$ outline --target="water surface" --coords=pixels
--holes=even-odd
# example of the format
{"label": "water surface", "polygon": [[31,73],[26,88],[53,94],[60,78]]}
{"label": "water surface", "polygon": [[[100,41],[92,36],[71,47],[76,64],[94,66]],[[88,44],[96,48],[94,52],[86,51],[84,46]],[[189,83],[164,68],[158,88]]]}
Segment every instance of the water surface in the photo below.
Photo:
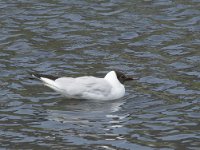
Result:
{"label": "water surface", "polygon": [[[1,70],[0,77],[1,90],[0,95],[0,149],[76,149],[123,150],[128,149],[141,150],[150,150],[157,149],[161,150],[184,149],[198,150],[200,146],[200,85],[199,81],[200,75],[200,53],[199,48],[200,38],[200,4],[198,0],[179,0],[175,1],[147,0],[124,1],[120,0],[102,1],[95,2],[86,0],[74,1],[55,0],[47,2],[35,0],[31,1],[20,0],[14,1],[9,0],[0,2],[0,66]],[[36,71],[47,74],[73,76],[92,75],[102,77],[110,70],[119,70],[129,75],[138,76],[138,81],[126,83],[126,96],[118,100],[99,102],[94,101],[66,99],[40,83],[29,79],[28,70]]]}

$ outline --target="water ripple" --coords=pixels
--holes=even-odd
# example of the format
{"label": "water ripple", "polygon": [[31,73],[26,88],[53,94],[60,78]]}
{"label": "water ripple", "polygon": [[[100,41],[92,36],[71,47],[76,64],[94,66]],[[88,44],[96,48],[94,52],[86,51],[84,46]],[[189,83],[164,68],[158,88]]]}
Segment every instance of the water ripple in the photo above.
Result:
{"label": "water ripple", "polygon": [[[199,29],[200,13],[198,0],[184,1],[167,1],[159,0],[125,1],[117,0],[93,2],[89,1],[67,1],[61,0],[49,2],[25,1],[9,1],[0,1],[1,24],[0,47],[0,66],[1,70],[0,79],[1,90],[0,97],[0,123],[1,149],[45,149],[49,148],[56,149],[113,149],[144,149],[148,150],[157,149],[165,150],[180,149],[199,149],[199,126],[200,116],[199,112],[200,88],[199,80],[200,76],[199,67]],[[114,69],[119,70],[131,75],[137,76],[138,80],[126,84],[126,94],[124,98],[115,101],[103,102],[97,102],[81,100],[66,99],[46,87],[42,86],[38,81],[29,80],[28,70],[37,71],[41,73],[70,76],[93,75],[102,77],[109,71]]]}

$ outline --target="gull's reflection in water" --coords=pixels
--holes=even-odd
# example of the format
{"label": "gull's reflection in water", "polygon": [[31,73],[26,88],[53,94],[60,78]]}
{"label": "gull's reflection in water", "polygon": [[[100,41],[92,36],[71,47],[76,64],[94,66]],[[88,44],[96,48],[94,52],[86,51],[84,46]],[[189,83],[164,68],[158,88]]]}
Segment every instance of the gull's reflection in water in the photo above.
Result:
{"label": "gull's reflection in water", "polygon": [[88,122],[93,121],[104,118],[107,118],[108,115],[110,119],[110,114],[112,114],[119,111],[120,110],[122,105],[124,104],[125,100],[119,99],[120,100],[104,101],[98,102],[100,101],[84,100],[75,100],[73,99],[69,100],[63,99],[55,104],[54,106],[50,107],[48,107],[47,112],[48,116],[47,119],[53,121],[64,122],[62,123],[69,122]]}

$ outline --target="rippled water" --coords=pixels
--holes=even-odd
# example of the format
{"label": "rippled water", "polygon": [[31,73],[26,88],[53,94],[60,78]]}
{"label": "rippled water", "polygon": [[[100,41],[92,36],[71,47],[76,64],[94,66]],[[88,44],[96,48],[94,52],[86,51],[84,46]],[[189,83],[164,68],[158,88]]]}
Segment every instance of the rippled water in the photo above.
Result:
{"label": "rippled water", "polygon": [[[68,1],[60,0],[49,1],[1,0],[0,5],[0,66],[1,70],[0,77],[1,90],[0,95],[0,149],[97,149],[104,150],[126,149],[143,150],[160,149],[164,150],[179,149],[190,149],[197,150],[200,146],[200,54],[200,2],[196,0],[138,0],[132,1],[112,0],[108,1],[102,0],[97,2],[85,0]],[[115,69],[119,70],[131,75],[136,75],[139,79],[126,85],[126,97],[113,101],[97,102],[82,100],[73,100],[64,98],[38,82],[29,79],[28,71],[33,70],[40,73],[73,76],[92,75],[102,77],[109,71]]]}

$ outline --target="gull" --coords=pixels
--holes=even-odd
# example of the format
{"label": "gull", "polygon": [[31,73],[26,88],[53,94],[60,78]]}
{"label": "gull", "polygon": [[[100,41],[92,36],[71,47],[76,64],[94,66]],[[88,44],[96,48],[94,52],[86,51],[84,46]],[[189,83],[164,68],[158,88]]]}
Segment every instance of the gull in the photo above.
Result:
{"label": "gull", "polygon": [[73,78],[74,77],[57,77],[50,75],[46,75],[34,73],[32,75],[33,77],[38,79],[42,81],[44,85],[45,85],[56,91],[64,96],[68,98],[80,99],[99,100],[111,100],[118,99],[124,96],[125,95],[125,91],[124,82],[136,79],[136,78],[129,77],[118,71],[109,71],[104,78],[99,78],[91,76],[85,76]]}

